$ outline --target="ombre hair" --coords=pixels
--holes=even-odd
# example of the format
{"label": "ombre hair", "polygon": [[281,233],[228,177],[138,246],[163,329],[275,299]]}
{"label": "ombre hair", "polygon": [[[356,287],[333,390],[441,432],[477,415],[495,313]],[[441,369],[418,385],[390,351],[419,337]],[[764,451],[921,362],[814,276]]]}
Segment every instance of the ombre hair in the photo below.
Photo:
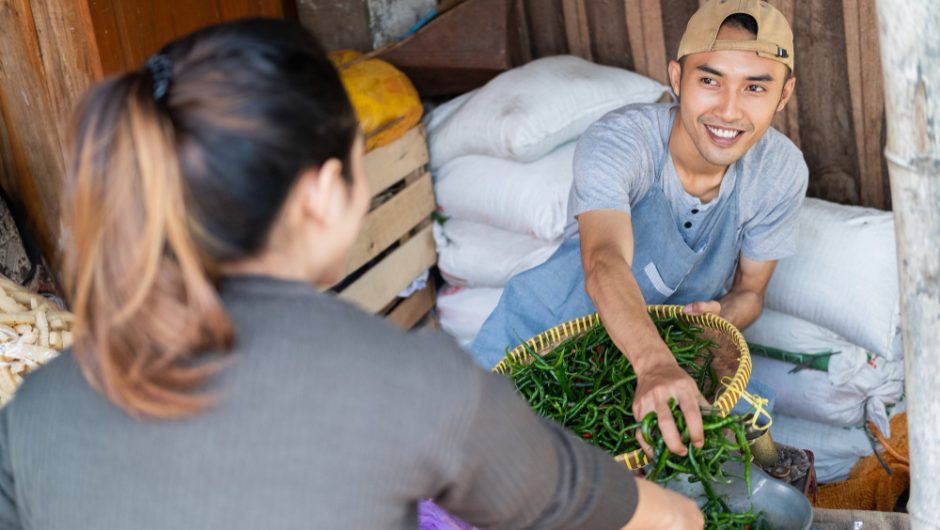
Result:
{"label": "ombre hair", "polygon": [[161,80],[151,67],[113,77],[90,90],[78,108],[73,127],[63,211],[67,238],[62,272],[70,302],[78,322],[73,352],[89,384],[134,417],[173,418],[195,413],[212,403],[204,390],[208,379],[224,365],[235,334],[217,291],[218,263],[252,256],[263,249],[272,226],[299,174],[334,157],[347,163],[357,130],[356,118],[337,74],[314,37],[300,27],[285,21],[254,19],[209,27],[167,44],[159,53],[168,69]]}

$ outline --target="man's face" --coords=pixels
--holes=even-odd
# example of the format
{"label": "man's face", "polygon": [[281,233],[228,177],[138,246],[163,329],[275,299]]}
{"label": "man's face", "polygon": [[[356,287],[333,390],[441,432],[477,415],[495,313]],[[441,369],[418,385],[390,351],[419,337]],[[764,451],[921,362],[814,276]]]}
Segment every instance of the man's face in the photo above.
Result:
{"label": "man's face", "polygon": [[[795,87],[795,78],[786,79],[787,67],[779,62],[764,58],[751,51],[716,51],[687,55],[682,67],[674,61],[669,64],[670,81],[680,101],[681,128],[677,133],[686,137],[680,139],[679,146],[693,145],[701,159],[713,166],[727,167],[743,156],[760,138],[770,125],[775,113],[783,109]],[[751,40],[755,36],[742,28],[723,27],[717,36],[721,40]]]}

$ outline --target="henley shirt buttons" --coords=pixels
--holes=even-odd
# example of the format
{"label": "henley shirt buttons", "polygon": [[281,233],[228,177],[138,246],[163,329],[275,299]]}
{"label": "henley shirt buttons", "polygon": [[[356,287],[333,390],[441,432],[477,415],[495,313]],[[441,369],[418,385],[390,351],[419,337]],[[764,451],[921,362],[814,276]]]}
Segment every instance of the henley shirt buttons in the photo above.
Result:
{"label": "henley shirt buttons", "polygon": [[691,210],[692,215],[693,214],[696,214],[700,211],[696,208],[695,208]]}
{"label": "henley shirt buttons", "polygon": [[692,226],[692,222],[688,221],[684,223],[684,227],[687,229],[691,228]]}

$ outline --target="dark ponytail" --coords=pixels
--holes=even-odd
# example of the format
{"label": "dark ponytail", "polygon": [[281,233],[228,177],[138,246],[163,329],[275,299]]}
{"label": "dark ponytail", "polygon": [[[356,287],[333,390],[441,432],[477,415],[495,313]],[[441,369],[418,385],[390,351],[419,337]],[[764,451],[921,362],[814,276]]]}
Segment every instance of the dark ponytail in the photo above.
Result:
{"label": "dark ponytail", "polygon": [[204,29],[168,45],[143,70],[113,78],[92,89],[78,110],[70,158],[68,186],[63,207],[68,238],[63,272],[72,306],[79,323],[73,352],[91,384],[130,414],[166,418],[190,414],[206,406],[210,399],[199,390],[220,364],[202,359],[202,352],[227,350],[234,334],[215,287],[218,262],[248,257],[260,250],[294,181],[304,171],[334,157],[347,161],[356,132],[355,117],[337,75],[314,38],[296,25],[274,20],[248,20]]}

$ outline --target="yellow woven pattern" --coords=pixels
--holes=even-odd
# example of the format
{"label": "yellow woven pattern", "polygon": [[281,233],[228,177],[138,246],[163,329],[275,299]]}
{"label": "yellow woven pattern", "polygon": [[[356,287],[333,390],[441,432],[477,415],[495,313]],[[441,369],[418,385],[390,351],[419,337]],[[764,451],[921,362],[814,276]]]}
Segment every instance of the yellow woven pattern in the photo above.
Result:
{"label": "yellow woven pattern", "polygon": [[[676,318],[707,328],[717,330],[731,340],[739,353],[737,369],[734,375],[723,386],[724,390],[720,393],[713,403],[721,416],[727,415],[744,392],[750,376],[752,368],[749,350],[743,335],[729,322],[721,317],[711,314],[689,315],[682,312],[683,305],[651,305],[646,307],[650,315],[656,318]],[[517,361],[526,359],[533,352],[539,355],[544,355],[552,348],[565,340],[582,334],[599,322],[598,314],[594,313],[558,325],[535,336],[507,353],[506,357]],[[616,456],[616,460],[621,461],[630,469],[639,469],[648,463],[648,458],[641,449]],[[492,369],[494,373],[507,374],[510,369],[505,358]]]}

